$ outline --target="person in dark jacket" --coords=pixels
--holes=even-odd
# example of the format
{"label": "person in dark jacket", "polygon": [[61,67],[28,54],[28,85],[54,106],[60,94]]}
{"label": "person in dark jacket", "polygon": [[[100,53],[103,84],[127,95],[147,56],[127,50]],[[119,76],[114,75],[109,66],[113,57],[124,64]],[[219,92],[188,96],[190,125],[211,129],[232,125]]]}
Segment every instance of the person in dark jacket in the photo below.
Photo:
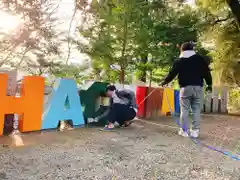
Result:
{"label": "person in dark jacket", "polygon": [[128,89],[118,89],[113,85],[109,85],[106,89],[106,94],[110,99],[109,107],[107,111],[100,116],[91,121],[98,121],[100,118],[107,117],[109,124],[105,126],[104,130],[110,130],[114,128],[116,122],[118,123],[120,127],[122,126],[126,127],[130,125],[133,121],[131,121],[135,118],[138,108],[136,102],[135,93],[132,91]]}
{"label": "person in dark jacket", "polygon": [[181,106],[180,122],[184,128],[179,130],[179,134],[185,137],[188,136],[188,119],[190,108],[191,108],[193,116],[192,127],[190,134],[192,137],[196,138],[199,136],[200,124],[200,115],[202,106],[203,98],[203,91],[204,79],[207,85],[206,91],[212,91],[212,79],[211,72],[209,68],[208,64],[203,56],[197,54],[194,50],[194,44],[187,42],[182,44],[180,49],[181,53],[179,59],[175,61],[168,75],[161,84],[163,86],[167,84],[173,80],[178,75],[178,80],[180,87],[180,108]]}

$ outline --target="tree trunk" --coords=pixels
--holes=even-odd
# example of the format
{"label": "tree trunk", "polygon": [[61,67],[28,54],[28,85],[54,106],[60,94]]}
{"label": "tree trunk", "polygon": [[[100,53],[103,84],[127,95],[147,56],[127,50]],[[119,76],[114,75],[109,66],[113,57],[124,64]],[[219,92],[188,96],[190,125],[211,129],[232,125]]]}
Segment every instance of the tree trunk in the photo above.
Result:
{"label": "tree trunk", "polygon": [[227,2],[232,12],[236,19],[238,26],[239,28],[240,26],[240,0],[227,0]]}
{"label": "tree trunk", "polygon": [[150,71],[149,82],[149,87],[151,87],[152,81],[152,70]]}
{"label": "tree trunk", "polygon": [[120,75],[120,83],[123,84],[124,84],[125,77],[125,73],[124,69],[121,68]]}
{"label": "tree trunk", "polygon": [[[141,73],[141,75],[140,80],[145,83],[146,83],[147,79],[147,70],[148,69],[144,68]],[[148,53],[147,53],[142,56],[141,57],[141,63],[145,65],[148,61]],[[149,10],[147,7],[144,12],[145,17],[149,16]],[[145,0],[147,4],[148,4],[148,0]]]}
{"label": "tree trunk", "polygon": [[[146,68],[145,68],[141,70],[141,74],[140,79],[142,82],[146,83],[147,77],[147,75]],[[146,55],[145,55],[141,57],[141,62],[142,64],[146,64],[148,60],[148,56]]]}

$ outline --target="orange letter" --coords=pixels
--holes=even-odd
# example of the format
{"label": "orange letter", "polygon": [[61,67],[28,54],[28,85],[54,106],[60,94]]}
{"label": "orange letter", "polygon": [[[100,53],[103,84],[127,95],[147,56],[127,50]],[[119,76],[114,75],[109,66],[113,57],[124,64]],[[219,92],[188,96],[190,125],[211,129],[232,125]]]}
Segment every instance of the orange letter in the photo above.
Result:
{"label": "orange letter", "polygon": [[4,115],[7,114],[11,114],[15,113],[21,115],[22,119],[19,119],[19,130],[22,132],[26,132],[40,130],[41,128],[42,114],[43,110],[44,92],[44,78],[39,76],[30,76],[24,77],[21,90],[21,97],[7,96],[6,95],[7,85],[7,81],[8,77],[7,74],[0,74],[0,130],[0,134],[1,136],[3,132],[4,122]]}

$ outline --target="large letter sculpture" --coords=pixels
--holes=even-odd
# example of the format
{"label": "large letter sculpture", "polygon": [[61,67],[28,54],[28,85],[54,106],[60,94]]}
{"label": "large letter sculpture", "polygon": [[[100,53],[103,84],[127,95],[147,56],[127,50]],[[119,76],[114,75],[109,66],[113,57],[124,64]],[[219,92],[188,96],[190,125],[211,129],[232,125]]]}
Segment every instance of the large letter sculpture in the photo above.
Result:
{"label": "large letter sculpture", "polygon": [[164,88],[163,96],[162,105],[162,110],[161,110],[164,115],[168,114],[167,113],[171,112],[171,109],[174,113],[174,90],[171,88]]}
{"label": "large letter sculpture", "polygon": [[44,83],[44,79],[43,77],[35,76],[30,76],[24,77],[21,90],[21,97],[9,96],[7,96],[7,87],[8,75],[6,74],[0,74],[0,110],[0,134],[1,136],[3,132],[4,122],[4,115],[7,114],[13,114],[15,113],[21,115],[22,119],[19,119],[19,130],[22,132],[36,131],[41,129],[41,121],[43,109],[43,105]]}
{"label": "large letter sculpture", "polygon": [[84,123],[83,115],[79,96],[77,90],[76,82],[74,80],[68,79],[59,79],[56,84],[54,88],[47,104],[46,105],[43,115],[42,128],[40,129],[50,129],[57,128],[58,124],[60,120],[72,120],[74,126],[77,126],[85,124]]}

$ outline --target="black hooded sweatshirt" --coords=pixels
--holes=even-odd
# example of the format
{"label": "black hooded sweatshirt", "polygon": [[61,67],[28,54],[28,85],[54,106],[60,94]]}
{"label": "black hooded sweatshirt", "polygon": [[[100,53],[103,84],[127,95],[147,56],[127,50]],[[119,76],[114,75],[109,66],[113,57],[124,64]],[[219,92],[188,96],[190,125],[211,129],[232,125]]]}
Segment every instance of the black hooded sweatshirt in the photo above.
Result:
{"label": "black hooded sweatshirt", "polygon": [[178,76],[178,80],[180,87],[193,86],[203,86],[203,81],[205,80],[207,85],[210,87],[212,86],[212,78],[210,69],[204,57],[197,54],[195,54],[189,57],[182,57],[175,61],[169,73],[165,79],[162,84],[164,85],[169,83],[170,82],[177,76]]}

